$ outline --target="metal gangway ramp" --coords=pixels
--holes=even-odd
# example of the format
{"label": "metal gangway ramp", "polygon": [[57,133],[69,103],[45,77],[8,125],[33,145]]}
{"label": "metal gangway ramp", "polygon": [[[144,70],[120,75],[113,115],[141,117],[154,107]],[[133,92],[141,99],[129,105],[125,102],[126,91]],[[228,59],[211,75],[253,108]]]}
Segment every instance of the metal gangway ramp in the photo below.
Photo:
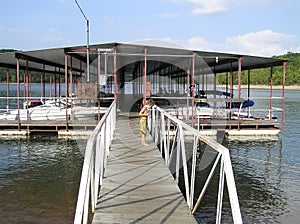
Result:
{"label": "metal gangway ramp", "polygon": [[[223,195],[226,183],[227,187],[233,223],[242,223],[242,219],[238,199],[230,157],[228,149],[215,141],[207,137],[183,122],[173,117],[160,108],[155,106],[148,118],[148,129],[152,136],[147,135],[147,146],[142,145],[139,130],[139,119],[137,112],[134,117],[131,113],[119,113],[117,120],[116,103],[114,102],[98,124],[87,142],[80,183],[74,223],[197,223],[193,215],[199,206],[217,170],[219,169],[219,180],[216,210],[216,223],[221,223]],[[197,161],[197,152],[200,141],[208,145],[214,152],[214,157],[199,195],[195,196],[195,172]],[[185,142],[186,138],[191,139],[191,162],[191,170],[188,172],[187,156],[188,151]],[[183,177],[185,192],[181,192],[177,184]],[[170,166],[174,168],[174,179],[170,171]],[[194,136],[189,138],[186,134]],[[182,165],[182,172],[179,171]],[[172,137],[170,132],[174,133]]]}
{"label": "metal gangway ramp", "polygon": [[196,222],[188,207],[182,194],[159,152],[152,139],[147,139],[148,145],[144,147],[141,143],[139,131],[139,119],[120,114],[117,121],[115,133],[108,158],[101,191],[98,200],[93,220],[93,223],[196,223]]}

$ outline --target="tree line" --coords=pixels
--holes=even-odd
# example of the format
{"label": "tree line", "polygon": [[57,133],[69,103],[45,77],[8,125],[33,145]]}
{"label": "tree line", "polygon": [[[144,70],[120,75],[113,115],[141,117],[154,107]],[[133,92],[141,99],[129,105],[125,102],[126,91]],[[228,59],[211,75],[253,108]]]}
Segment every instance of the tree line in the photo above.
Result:
{"label": "tree line", "polygon": [[[286,82],[285,80],[286,85],[300,85],[300,53],[287,52],[289,53],[283,55],[277,56],[273,56],[273,58],[288,60],[290,61],[287,67],[286,74]],[[253,85],[270,85],[270,72],[271,74],[270,68],[264,68],[262,69],[255,69],[251,70],[250,75],[250,83]],[[273,76],[273,85],[282,85],[282,67],[280,66],[278,67],[274,67],[272,72]],[[35,72],[31,72],[31,83],[39,83],[41,79],[41,73]],[[6,83],[7,69],[0,67],[0,83]],[[221,74],[217,74],[217,79],[219,84],[225,84],[228,80],[228,75]],[[15,83],[16,81],[16,69],[9,69],[10,82]],[[248,84],[248,71],[242,71],[242,75],[241,84],[245,85]],[[17,50],[11,49],[0,49],[0,53],[14,52]],[[233,83],[237,84],[238,77],[237,72],[233,72]],[[49,83],[50,81],[50,75],[44,75],[44,82]],[[24,78],[24,71],[20,71],[20,82],[23,82]]]}
{"label": "tree line", "polygon": [[[285,85],[300,85],[300,53],[287,52],[287,54],[279,56],[274,56],[273,58],[281,59],[285,60],[289,60],[289,62],[286,70],[286,74]],[[270,85],[270,80],[271,68],[265,68],[261,69],[254,69],[250,71],[250,83],[253,85]],[[272,79],[273,85],[282,85],[282,76],[283,70],[282,66],[278,66],[273,68],[272,73]],[[248,79],[249,79],[247,70],[242,71],[242,75],[241,84],[244,85],[248,84]],[[228,77],[223,74],[218,74],[217,77],[219,84],[226,84]],[[233,83],[236,84],[238,83],[238,76],[237,72],[233,72]]]}

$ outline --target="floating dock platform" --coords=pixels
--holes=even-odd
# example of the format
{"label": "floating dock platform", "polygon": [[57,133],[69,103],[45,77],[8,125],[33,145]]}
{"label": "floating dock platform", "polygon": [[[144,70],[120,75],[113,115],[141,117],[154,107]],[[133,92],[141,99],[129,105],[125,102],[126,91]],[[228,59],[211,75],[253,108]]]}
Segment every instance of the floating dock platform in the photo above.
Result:
{"label": "floating dock platform", "polygon": [[76,136],[89,135],[92,133],[98,122],[97,120],[70,121],[66,122],[61,120],[44,120],[38,121],[21,121],[20,123],[17,121],[1,121],[0,126],[0,135],[5,136],[21,136],[28,135],[32,133],[56,133],[62,136]]}

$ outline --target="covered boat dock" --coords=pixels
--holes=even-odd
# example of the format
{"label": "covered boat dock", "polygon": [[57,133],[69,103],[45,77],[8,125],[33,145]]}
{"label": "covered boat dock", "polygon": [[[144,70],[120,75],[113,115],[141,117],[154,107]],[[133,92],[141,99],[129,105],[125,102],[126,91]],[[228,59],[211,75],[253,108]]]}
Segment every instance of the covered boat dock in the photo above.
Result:
{"label": "covered boat dock", "polygon": [[[19,51],[0,54],[0,67],[6,68],[6,85],[7,95],[1,97],[1,112],[6,113],[12,110],[22,110],[24,102],[38,99],[42,101],[63,99],[72,106],[74,101],[80,101],[82,107],[99,106],[99,112],[95,120],[101,121],[100,106],[108,106],[115,98],[118,103],[118,107],[122,112],[138,111],[147,98],[153,98],[158,106],[190,124],[190,125],[203,131],[218,129],[224,129],[230,134],[244,135],[251,134],[274,135],[284,128],[284,91],[286,67],[289,61],[279,59],[236,54],[231,54],[216,52],[209,52],[183,49],[172,45],[154,46],[149,43],[140,44],[114,43],[90,45],[88,51],[86,46],[78,46],[28,51]],[[250,77],[253,69],[269,68],[269,93],[266,97],[268,103],[265,107],[263,116],[256,115],[252,116],[254,112],[249,103],[245,107],[242,103],[252,101]],[[274,107],[273,98],[273,67],[282,67],[281,77],[282,81],[281,96],[275,99],[282,105]],[[1,129],[6,129],[14,124],[15,130],[31,132],[34,123],[31,118],[23,122],[18,115],[17,120],[1,122]],[[74,128],[71,124],[79,121],[72,120],[73,114],[67,110],[64,122],[58,121],[53,125],[68,132]],[[248,80],[246,93],[242,94],[241,82],[245,75]],[[218,82],[218,75],[226,76],[226,85],[220,86]],[[33,90],[33,84],[38,85],[39,90],[37,95]],[[11,95],[12,86],[16,86],[16,95]],[[274,120],[273,113],[279,113]],[[38,84],[32,82],[38,79]],[[80,127],[85,126],[79,123]],[[51,129],[55,131],[59,128]]]}

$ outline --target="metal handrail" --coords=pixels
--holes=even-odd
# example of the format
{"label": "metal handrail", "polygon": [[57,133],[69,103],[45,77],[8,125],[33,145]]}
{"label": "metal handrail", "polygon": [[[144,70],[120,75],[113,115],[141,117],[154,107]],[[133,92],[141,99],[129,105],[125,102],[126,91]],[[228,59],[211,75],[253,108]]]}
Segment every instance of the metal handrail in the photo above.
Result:
{"label": "metal handrail", "polygon": [[[155,143],[160,145],[160,151],[164,156],[166,165],[169,167],[175,154],[176,158],[176,168],[175,179],[179,184],[180,164],[182,164],[183,172],[183,176],[185,187],[185,197],[192,214],[194,214],[198,208],[203,197],[216,170],[218,164],[220,164],[220,173],[217,208],[216,223],[221,223],[221,214],[223,197],[224,183],[226,181],[233,219],[234,223],[242,223],[242,219],[236,187],[231,162],[229,151],[228,149],[220,144],[216,141],[206,136],[182,121],[169,114],[164,110],[156,106],[153,106],[152,113],[148,118],[148,127]],[[197,151],[199,141],[205,143],[217,152],[217,156],[209,174],[198,198],[194,206],[194,196],[195,190]],[[187,133],[190,135],[194,136],[193,141],[192,162],[190,176],[188,175],[188,171],[186,155],[187,155],[186,146],[184,140]],[[174,131],[171,130],[171,125],[176,130]]]}
{"label": "metal handrail", "polygon": [[106,160],[109,152],[110,146],[115,128],[116,122],[116,101],[114,101],[107,112],[102,118],[89,138],[86,147],[85,154],[80,183],[78,196],[75,215],[74,224],[83,223],[87,223],[88,220],[89,204],[91,204],[91,210],[93,214],[97,203],[97,197],[101,187],[103,178],[104,170],[106,164]]}

